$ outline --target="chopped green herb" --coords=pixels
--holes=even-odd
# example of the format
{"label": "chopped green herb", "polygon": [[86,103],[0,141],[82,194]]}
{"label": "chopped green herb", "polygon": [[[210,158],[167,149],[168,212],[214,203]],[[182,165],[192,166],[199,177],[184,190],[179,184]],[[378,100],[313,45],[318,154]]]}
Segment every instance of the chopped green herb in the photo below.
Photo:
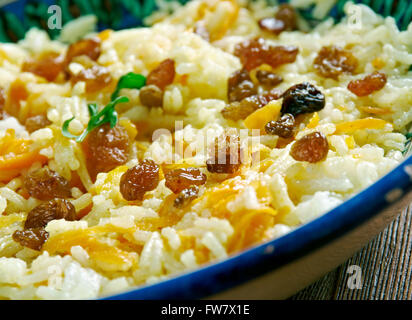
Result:
{"label": "chopped green herb", "polygon": [[118,82],[116,89],[113,93],[111,97],[112,100],[116,99],[121,89],[139,89],[143,87],[146,83],[146,77],[140,74],[132,73],[134,72],[129,72],[121,77]]}
{"label": "chopped green herb", "polygon": [[89,133],[96,128],[106,123],[110,123],[110,127],[113,128],[117,124],[118,118],[117,112],[115,110],[115,106],[119,103],[129,102],[128,97],[122,96],[116,98],[108,104],[99,112],[96,104],[89,104],[88,107],[90,118],[86,129],[82,133],[81,135],[77,136],[74,135],[69,132],[68,129],[70,122],[75,118],[68,119],[63,123],[62,132],[65,137],[71,138],[76,140],[76,142],[82,142]]}
{"label": "chopped green herb", "polygon": [[130,89],[139,89],[146,85],[146,79],[143,75],[130,72],[121,77],[118,82],[117,86],[111,97],[111,102],[107,105],[99,112],[97,104],[88,104],[88,110],[90,115],[90,119],[86,129],[78,136],[71,134],[68,129],[70,123],[74,118],[69,119],[64,122],[62,128],[62,135],[68,138],[74,139],[78,142],[82,142],[91,131],[105,123],[110,123],[112,129],[117,123],[118,119],[118,115],[114,108],[118,103],[129,102],[128,98],[124,96],[118,97],[120,90],[125,88]]}
{"label": "chopped green herb", "polygon": [[412,132],[409,132],[405,134],[405,136],[407,139],[407,141],[405,143],[405,148],[402,152],[403,155],[407,155],[405,154],[409,151],[412,138]]}

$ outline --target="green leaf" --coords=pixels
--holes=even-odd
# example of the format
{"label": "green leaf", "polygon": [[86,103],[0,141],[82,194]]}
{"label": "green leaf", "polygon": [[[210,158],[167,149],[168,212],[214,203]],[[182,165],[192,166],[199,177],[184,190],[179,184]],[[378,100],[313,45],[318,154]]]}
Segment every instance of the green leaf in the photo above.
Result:
{"label": "green leaf", "polygon": [[69,123],[75,118],[73,117],[65,121],[62,128],[62,134],[66,137],[74,139],[78,142],[82,142],[91,131],[100,126],[106,123],[109,123],[111,128],[115,127],[118,121],[118,115],[115,109],[115,106],[120,103],[124,103],[129,101],[128,97],[122,96],[115,99],[108,104],[99,112],[98,110],[97,104],[88,104],[88,108],[90,115],[90,119],[88,123],[87,128],[83,131],[81,135],[77,136],[72,134],[68,131]]}
{"label": "green leaf", "polygon": [[112,115],[109,120],[110,126],[112,128],[114,128],[117,123],[118,120],[118,116],[116,111],[113,111]]}
{"label": "green leaf", "polygon": [[92,117],[92,116],[96,115],[98,111],[98,107],[96,103],[92,103],[94,104],[88,104],[89,115]]}
{"label": "green leaf", "polygon": [[64,122],[62,128],[62,132],[63,136],[68,137],[66,138],[76,139],[77,137],[69,132],[68,128],[71,121],[74,120],[75,117],[73,116],[72,118],[65,121]]}
{"label": "green leaf", "polygon": [[118,82],[116,89],[113,93],[111,97],[111,100],[115,100],[118,96],[119,93],[121,89],[139,89],[143,87],[146,83],[146,77],[140,74],[132,73],[134,72],[129,72],[121,77]]}

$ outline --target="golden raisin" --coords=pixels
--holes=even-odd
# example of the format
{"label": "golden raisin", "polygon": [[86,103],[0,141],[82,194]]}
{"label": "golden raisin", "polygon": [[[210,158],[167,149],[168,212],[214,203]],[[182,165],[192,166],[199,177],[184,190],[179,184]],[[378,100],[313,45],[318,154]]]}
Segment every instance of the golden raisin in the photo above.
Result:
{"label": "golden raisin", "polygon": [[274,17],[270,17],[259,20],[259,25],[262,29],[273,33],[277,35],[284,31],[291,31],[295,30],[297,26],[297,22],[295,9],[291,6],[287,4],[280,5],[278,10]]}
{"label": "golden raisin", "polygon": [[89,168],[93,176],[99,172],[107,172],[118,166],[123,164],[127,161],[129,153],[129,137],[125,128],[119,124],[112,128],[111,129],[110,124],[106,123],[93,130],[87,137],[85,141],[86,153],[88,158]]}
{"label": "golden raisin", "polygon": [[348,90],[360,97],[366,96],[374,92],[382,89],[386,85],[387,79],[386,75],[383,73],[375,71],[375,72],[369,75],[362,79],[350,81],[347,87]]}
{"label": "golden raisin", "polygon": [[8,92],[8,96],[6,101],[5,108],[6,113],[19,119],[19,114],[20,114],[19,110],[21,109],[21,102],[27,100],[29,96],[29,92],[26,85],[26,82],[18,78],[13,81],[10,85]]}
{"label": "golden raisin", "polygon": [[294,129],[295,123],[295,119],[293,115],[288,113],[285,113],[279,120],[275,121],[271,121],[266,124],[265,129],[266,133],[273,135],[277,135],[280,137],[285,138],[289,138],[293,136]]}
{"label": "golden raisin", "polygon": [[66,54],[65,63],[68,64],[72,61],[73,58],[84,55],[88,56],[91,60],[96,61],[99,57],[101,53],[101,43],[100,39],[96,37],[97,38],[83,39],[70,45]]}
{"label": "golden raisin", "polygon": [[22,72],[30,72],[44,78],[50,82],[55,80],[59,74],[64,68],[64,57],[57,53],[51,52],[43,54],[37,59],[32,59],[25,62],[22,67]]}
{"label": "golden raisin", "polygon": [[68,181],[57,173],[45,167],[33,171],[27,174],[24,179],[23,183],[25,188],[29,195],[40,200],[50,200],[54,198],[67,198],[71,197],[71,190],[69,181]]}
{"label": "golden raisin", "polygon": [[162,61],[156,68],[151,71],[147,77],[146,81],[146,85],[155,85],[163,91],[165,87],[173,82],[175,75],[175,64],[174,60],[170,59],[165,59],[167,60]]}
{"label": "golden raisin", "polygon": [[270,101],[278,99],[280,97],[272,93],[265,95],[255,95],[245,98],[239,102],[233,102],[227,105],[221,112],[222,116],[226,119],[235,121],[242,120],[258,109],[264,106],[270,102]]}
{"label": "golden raisin", "polygon": [[136,166],[127,170],[122,176],[120,182],[120,191],[125,200],[129,201],[138,200],[143,200],[144,195],[146,192],[154,190],[157,186],[159,182],[159,167],[154,161],[146,158],[143,162]]}
{"label": "golden raisin", "polygon": [[274,68],[276,68],[282,65],[294,62],[299,51],[298,47],[292,46],[275,46],[269,45],[263,38],[258,38],[256,39],[248,40],[236,45],[235,48],[234,54],[239,57],[244,68],[249,71],[263,64],[267,64]]}
{"label": "golden raisin", "polygon": [[202,185],[206,183],[206,175],[202,173],[198,168],[182,168],[169,171],[165,175],[165,185],[175,193],[179,193],[185,189],[193,185],[198,185],[196,186]]}
{"label": "golden raisin", "polygon": [[84,81],[86,86],[86,92],[93,93],[97,91],[101,90],[109,85],[112,81],[112,77],[108,68],[97,65],[93,65],[92,67],[81,70],[77,75],[71,75],[71,80],[74,84],[80,81]]}
{"label": "golden raisin", "polygon": [[241,165],[242,158],[241,153],[240,140],[238,135],[232,134],[225,134],[217,138],[216,138],[212,149],[212,153],[210,157],[206,162],[207,168],[208,171],[214,173],[221,173],[232,174],[238,171]]}
{"label": "golden raisin", "polygon": [[77,218],[75,209],[72,203],[64,199],[57,199],[57,198],[44,203],[39,205],[33,209],[28,213],[27,218],[25,222],[24,229],[42,228],[46,226],[50,221],[55,220],[64,219],[68,221],[75,221]]}
{"label": "golden raisin", "polygon": [[163,105],[163,91],[160,89],[155,85],[147,85],[140,89],[139,96],[141,102],[144,106],[151,107],[158,107]]}
{"label": "golden raisin", "polygon": [[345,73],[352,74],[354,73],[358,65],[358,60],[352,54],[352,53],[341,48],[336,46],[328,46],[322,48],[318,54],[314,61],[314,67],[318,73],[322,76],[326,78],[331,78],[337,80],[341,74]]}
{"label": "golden raisin", "polygon": [[174,201],[174,207],[179,208],[181,208],[185,206],[194,199],[198,197],[199,192],[199,188],[196,186],[192,186],[183,190],[182,190]]}
{"label": "golden raisin", "polygon": [[26,119],[25,124],[26,130],[31,133],[35,131],[43,128],[51,124],[51,123],[47,118],[45,115],[35,115],[37,116],[33,116]]}
{"label": "golden raisin", "polygon": [[228,98],[229,102],[241,101],[243,99],[257,93],[257,89],[251,79],[248,71],[244,69],[235,72],[229,77],[228,82]]}
{"label": "golden raisin", "polygon": [[263,70],[258,70],[256,73],[256,77],[259,83],[264,86],[273,88],[279,84],[283,81],[283,78],[275,73],[269,71]]}
{"label": "golden raisin", "polygon": [[328,142],[324,134],[319,132],[314,132],[304,136],[293,144],[291,149],[290,154],[295,160],[300,161],[304,161],[312,163],[323,161],[327,156],[329,148]]}
{"label": "golden raisin", "polygon": [[12,236],[13,240],[17,242],[21,245],[37,251],[40,251],[45,241],[48,239],[49,235],[47,231],[46,231],[42,228],[35,228],[33,229],[24,230],[22,231],[18,230],[14,232]]}
{"label": "golden raisin", "polygon": [[283,22],[285,26],[285,30],[290,30],[288,31],[296,30],[297,26],[297,20],[295,8],[288,4],[283,4],[281,5],[280,5],[278,10],[275,15],[275,18]]}

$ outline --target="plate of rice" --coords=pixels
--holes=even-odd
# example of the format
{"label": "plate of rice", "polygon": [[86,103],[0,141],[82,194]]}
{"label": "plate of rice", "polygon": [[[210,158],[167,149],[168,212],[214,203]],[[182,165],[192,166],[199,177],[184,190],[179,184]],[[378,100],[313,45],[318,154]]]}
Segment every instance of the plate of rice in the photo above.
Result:
{"label": "plate of rice", "polygon": [[17,1],[3,7],[0,52],[0,299],[104,299],[287,298],[343,262],[380,232],[411,200],[412,160],[409,156],[412,114],[412,24],[408,29],[412,6],[381,10],[346,1],[292,1],[192,0],[183,5],[176,2],[137,2],[134,8],[125,0],[122,8],[69,7],[46,6],[46,2]]}

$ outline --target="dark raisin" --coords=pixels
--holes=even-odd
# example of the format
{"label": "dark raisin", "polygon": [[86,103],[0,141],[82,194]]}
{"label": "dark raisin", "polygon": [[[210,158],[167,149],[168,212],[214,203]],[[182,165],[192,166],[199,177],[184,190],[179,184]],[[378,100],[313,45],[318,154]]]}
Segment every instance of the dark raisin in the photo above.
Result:
{"label": "dark raisin", "polygon": [[212,149],[211,157],[207,159],[206,163],[208,171],[214,173],[219,173],[232,174],[238,171],[241,165],[242,158],[241,155],[240,140],[238,135],[232,134],[225,134],[215,139]]}
{"label": "dark raisin", "polygon": [[268,71],[262,70],[258,70],[256,73],[256,77],[259,83],[264,86],[273,88],[274,87],[281,83],[283,80],[283,78],[275,73]]}
{"label": "dark raisin", "polygon": [[175,193],[178,193],[187,188],[193,185],[202,185],[206,183],[206,175],[202,173],[199,169],[195,168],[181,168],[179,169],[171,170],[164,175],[166,180],[165,185]]}
{"label": "dark raisin", "polygon": [[26,119],[25,124],[26,130],[31,133],[35,131],[45,127],[51,124],[51,122],[49,121],[45,115],[35,115],[37,116],[33,116]]}
{"label": "dark raisin", "polygon": [[53,220],[64,219],[68,221],[75,221],[77,218],[75,209],[71,202],[63,199],[54,199],[39,205],[33,209],[28,213],[27,218],[25,222],[24,229],[42,228],[46,226],[49,222]]}
{"label": "dark raisin", "polygon": [[88,56],[91,60],[96,61],[99,57],[101,53],[101,43],[100,39],[96,37],[97,38],[84,39],[70,45],[66,54],[65,63],[68,64],[72,61],[73,58],[84,55]]}
{"label": "dark raisin", "polygon": [[49,235],[43,228],[36,228],[34,229],[30,229],[21,231],[19,230],[15,231],[12,236],[13,240],[17,242],[23,246],[38,251],[40,251],[44,243],[48,239]]}
{"label": "dark raisin", "polygon": [[143,200],[144,195],[146,192],[154,190],[157,186],[159,182],[159,167],[153,160],[145,159],[142,163],[134,167],[127,170],[122,176],[120,182],[120,191],[125,200],[131,201],[136,200]]}
{"label": "dark raisin", "polygon": [[270,17],[259,20],[259,25],[262,29],[273,33],[277,35],[284,31],[291,31],[296,30],[297,24],[296,14],[295,9],[291,6],[287,4],[280,5],[278,10],[274,17]]}
{"label": "dark raisin", "polygon": [[273,100],[275,100],[279,97],[271,93],[266,95],[255,95],[245,98],[239,102],[233,102],[227,105],[221,112],[222,116],[226,119],[235,121],[242,120],[258,109],[264,106]]}
{"label": "dark raisin", "polygon": [[338,80],[339,76],[344,73],[353,74],[358,66],[358,62],[356,58],[352,54],[352,53],[341,48],[336,46],[328,46],[322,48],[318,54],[314,61],[314,67],[318,73],[322,76],[326,78],[330,78]]}
{"label": "dark raisin", "polygon": [[266,43],[264,39],[260,38],[256,39],[248,40],[236,45],[235,48],[234,54],[239,57],[244,68],[249,71],[263,64],[269,64],[273,69],[285,64],[294,62],[299,51],[299,50],[296,46],[273,46]]}
{"label": "dark raisin", "polygon": [[288,113],[285,113],[279,120],[275,121],[271,121],[266,124],[265,129],[266,133],[273,135],[277,135],[280,137],[285,138],[289,138],[293,136],[293,134],[295,123],[295,119],[293,115]]}
{"label": "dark raisin", "polygon": [[251,79],[248,71],[244,69],[235,72],[229,77],[228,82],[228,98],[229,102],[240,101],[245,98],[257,93],[257,89]]}
{"label": "dark raisin", "polygon": [[64,57],[56,53],[52,52],[48,52],[41,55],[39,58],[26,61],[22,67],[22,72],[30,72],[44,78],[49,81],[54,81],[57,77],[62,70],[63,72],[64,66]]}
{"label": "dark raisin", "polygon": [[387,79],[386,75],[383,73],[375,71],[375,72],[369,75],[362,79],[354,80],[349,83],[347,88],[353,93],[360,97],[366,96],[374,92],[382,89],[386,85]]}
{"label": "dark raisin", "polygon": [[170,59],[165,59],[167,60],[162,61],[156,68],[151,71],[147,77],[146,81],[146,85],[154,85],[161,89],[162,91],[165,87],[173,82],[175,75],[175,64],[174,60]]}
{"label": "dark raisin", "polygon": [[182,190],[174,201],[174,207],[179,208],[181,208],[185,206],[190,202],[196,198],[198,197],[199,189],[197,186],[192,186],[188,188],[183,190]]}
{"label": "dark raisin", "polygon": [[71,197],[71,191],[69,181],[68,181],[57,173],[45,167],[33,171],[29,173],[25,176],[23,184],[25,188],[29,195],[40,200],[50,200],[54,198],[67,198]]}
{"label": "dark raisin", "polygon": [[322,92],[308,82],[305,82],[291,87],[283,94],[283,99],[281,111],[283,113],[289,113],[295,116],[299,114],[306,113],[311,113],[323,109],[325,105],[325,97]]}
{"label": "dark raisin", "polygon": [[291,149],[290,154],[295,160],[300,161],[304,161],[312,163],[323,161],[327,156],[329,148],[328,142],[324,134],[318,132],[314,132],[304,136],[293,144]]}
{"label": "dark raisin", "polygon": [[139,96],[141,102],[144,106],[151,107],[158,107],[163,105],[163,91],[155,85],[147,85],[140,89]]}
{"label": "dark raisin", "polygon": [[92,175],[96,174],[99,172],[107,172],[118,166],[123,164],[127,161],[129,154],[129,136],[125,128],[119,124],[112,128],[111,129],[110,124],[107,123],[93,130],[87,137],[85,141],[86,151],[88,159],[89,167],[93,174]]}

